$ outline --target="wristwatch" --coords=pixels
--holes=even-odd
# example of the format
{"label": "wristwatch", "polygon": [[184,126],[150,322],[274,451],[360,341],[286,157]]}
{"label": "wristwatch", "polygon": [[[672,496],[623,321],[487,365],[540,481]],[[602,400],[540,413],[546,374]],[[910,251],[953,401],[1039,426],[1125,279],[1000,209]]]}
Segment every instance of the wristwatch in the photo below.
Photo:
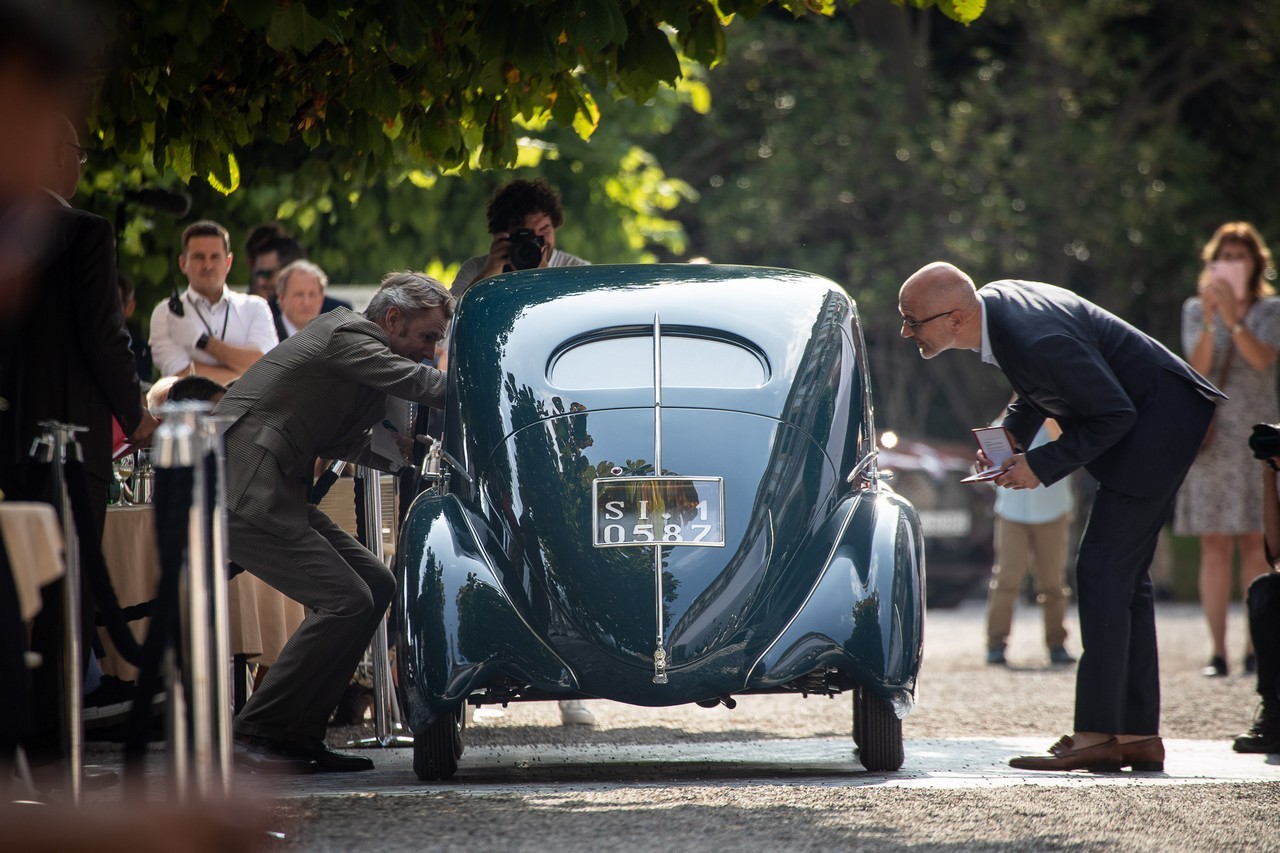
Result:
{"label": "wristwatch", "polygon": [[202,333],[195,345],[196,349],[202,350],[206,349],[210,339],[209,333]]}

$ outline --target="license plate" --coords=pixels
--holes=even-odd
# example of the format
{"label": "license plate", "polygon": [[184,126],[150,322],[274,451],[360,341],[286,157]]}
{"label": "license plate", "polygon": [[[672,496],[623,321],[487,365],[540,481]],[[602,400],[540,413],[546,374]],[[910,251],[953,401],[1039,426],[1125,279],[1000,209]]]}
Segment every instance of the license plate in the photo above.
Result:
{"label": "license plate", "polygon": [[593,546],[598,547],[618,547],[656,545],[724,546],[723,479],[718,477],[619,477],[593,479]]}

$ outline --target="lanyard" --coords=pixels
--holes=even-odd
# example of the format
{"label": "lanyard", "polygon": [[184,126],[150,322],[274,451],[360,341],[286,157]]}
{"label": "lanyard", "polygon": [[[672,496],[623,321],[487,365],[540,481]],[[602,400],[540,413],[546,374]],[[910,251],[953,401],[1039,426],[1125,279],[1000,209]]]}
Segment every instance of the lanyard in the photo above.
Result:
{"label": "lanyard", "polygon": [[[213,329],[197,305],[192,301],[188,295],[187,300],[205,327],[209,335],[214,336]],[[228,301],[226,309],[223,326],[221,335],[217,335],[219,340],[225,340],[225,336],[231,311],[231,305]]]}

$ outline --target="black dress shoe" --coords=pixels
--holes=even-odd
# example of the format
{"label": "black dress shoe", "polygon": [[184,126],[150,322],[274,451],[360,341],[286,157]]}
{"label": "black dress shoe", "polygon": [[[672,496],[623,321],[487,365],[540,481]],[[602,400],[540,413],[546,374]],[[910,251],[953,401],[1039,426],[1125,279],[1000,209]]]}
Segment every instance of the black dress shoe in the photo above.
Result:
{"label": "black dress shoe", "polygon": [[299,775],[313,773],[317,768],[315,762],[300,758],[286,750],[279,742],[265,738],[236,735],[233,744],[233,762],[253,772],[280,775]]}
{"label": "black dress shoe", "polygon": [[1249,731],[1236,737],[1233,743],[1234,751],[1240,753],[1252,753],[1271,754],[1280,753],[1280,700],[1263,698],[1256,714],[1254,722]]}
{"label": "black dress shoe", "polygon": [[374,769],[373,761],[365,756],[339,752],[330,749],[322,739],[296,736],[277,742],[289,755],[308,761],[314,762],[316,769],[323,772],[354,772]]}
{"label": "black dress shoe", "polygon": [[1225,658],[1220,656],[1213,656],[1207,665],[1202,669],[1201,674],[1207,677],[1222,677],[1228,675],[1228,667]]}

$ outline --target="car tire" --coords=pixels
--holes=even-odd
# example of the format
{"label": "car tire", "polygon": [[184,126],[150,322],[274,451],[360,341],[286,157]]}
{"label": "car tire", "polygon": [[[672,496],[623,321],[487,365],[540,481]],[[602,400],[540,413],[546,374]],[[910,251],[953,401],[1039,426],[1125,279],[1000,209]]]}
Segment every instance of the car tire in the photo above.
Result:
{"label": "car tire", "polygon": [[439,716],[426,731],[416,734],[414,738],[413,765],[417,778],[422,781],[437,781],[450,779],[456,772],[463,749],[462,731],[466,721],[463,708]]}
{"label": "car tire", "polygon": [[858,749],[858,757],[866,769],[873,772],[894,771],[900,769],[904,761],[902,721],[898,718],[889,702],[860,687],[855,691],[853,715],[853,737]]}

